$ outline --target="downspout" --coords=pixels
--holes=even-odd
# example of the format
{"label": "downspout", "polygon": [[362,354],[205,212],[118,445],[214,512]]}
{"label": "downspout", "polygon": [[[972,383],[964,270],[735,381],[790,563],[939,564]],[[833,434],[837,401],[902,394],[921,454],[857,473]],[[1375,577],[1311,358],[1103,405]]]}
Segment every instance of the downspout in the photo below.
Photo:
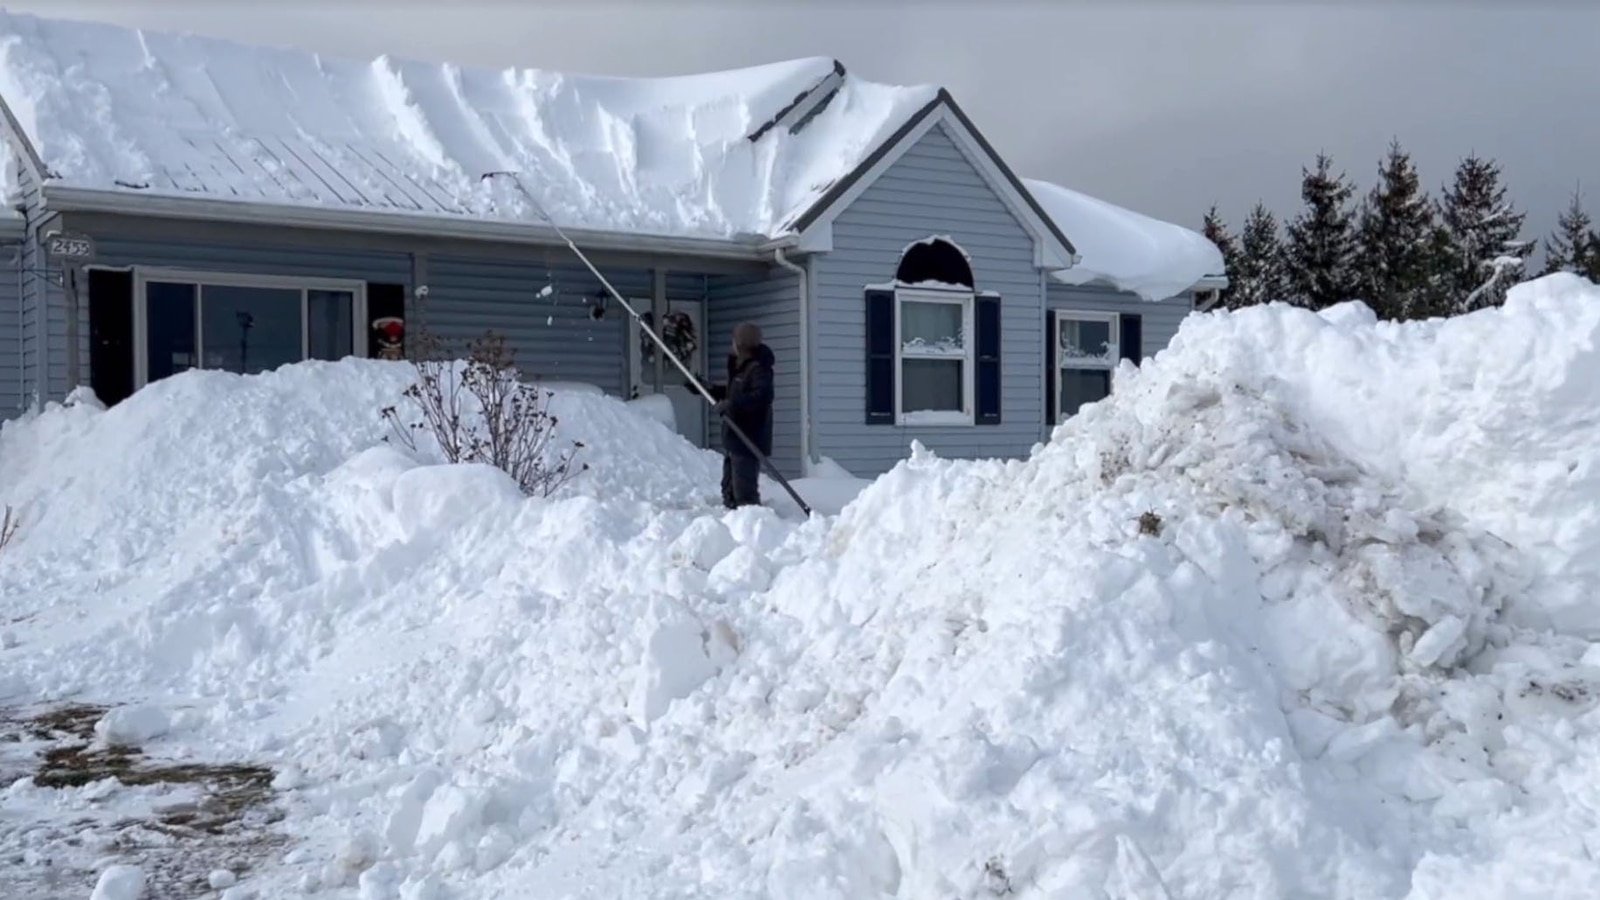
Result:
{"label": "downspout", "polygon": [[773,248],[773,260],[780,266],[796,274],[798,282],[799,308],[800,401],[801,459],[802,469],[800,473],[802,477],[814,458],[812,454],[810,404],[811,385],[809,375],[810,309],[809,282],[807,268],[787,259],[782,246]]}
{"label": "downspout", "polygon": [[25,273],[25,251],[26,231],[15,246],[16,264],[17,344],[17,361],[18,371],[16,412],[20,414],[26,407],[26,368],[24,360],[24,344],[25,322],[23,297]]}

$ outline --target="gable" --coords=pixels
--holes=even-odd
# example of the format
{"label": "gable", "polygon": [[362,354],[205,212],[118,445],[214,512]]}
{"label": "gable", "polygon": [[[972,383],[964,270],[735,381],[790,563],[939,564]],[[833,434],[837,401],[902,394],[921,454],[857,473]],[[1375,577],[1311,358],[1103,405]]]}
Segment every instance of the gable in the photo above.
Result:
{"label": "gable", "polygon": [[937,98],[917,113],[854,170],[830,187],[819,201],[790,224],[797,234],[796,247],[805,252],[827,252],[833,246],[832,223],[911,149],[936,130],[954,147],[988,188],[989,192],[1003,203],[1019,225],[1032,235],[1035,243],[1034,264],[1037,268],[1060,269],[1072,266],[1077,256],[1071,242],[945,91],[941,90]]}
{"label": "gable", "polygon": [[[963,250],[975,268],[982,268],[973,256],[993,258],[993,253],[1015,261],[1030,279],[1036,277],[1032,263],[1035,240],[1028,228],[961,149],[944,124],[935,126],[915,141],[834,218],[836,250],[871,235],[870,241],[888,241],[884,247],[873,247],[901,260],[907,243],[937,235]],[[882,278],[886,281],[895,271],[891,264]]]}

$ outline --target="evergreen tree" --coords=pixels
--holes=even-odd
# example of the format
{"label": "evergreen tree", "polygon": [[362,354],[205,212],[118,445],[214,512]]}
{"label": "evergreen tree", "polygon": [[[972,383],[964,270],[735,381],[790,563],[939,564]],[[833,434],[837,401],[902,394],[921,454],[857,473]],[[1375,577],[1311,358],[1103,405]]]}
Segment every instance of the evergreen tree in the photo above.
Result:
{"label": "evergreen tree", "polygon": [[1591,227],[1592,221],[1582,206],[1581,191],[1575,191],[1568,207],[1558,218],[1558,228],[1546,242],[1546,267],[1543,274],[1558,272],[1572,272],[1583,276],[1592,281],[1600,282],[1600,236]]}
{"label": "evergreen tree", "polygon": [[1443,262],[1445,283],[1453,288],[1452,312],[1462,313],[1503,303],[1506,289],[1522,280],[1526,259],[1534,244],[1519,237],[1526,214],[1516,212],[1501,183],[1498,163],[1473,155],[1463,160],[1456,171],[1454,184],[1445,190],[1440,212],[1447,240]]}
{"label": "evergreen tree", "polygon": [[1353,189],[1342,174],[1332,173],[1332,160],[1319,152],[1314,170],[1303,170],[1302,191],[1305,209],[1287,228],[1286,255],[1287,276],[1294,302],[1313,309],[1322,309],[1353,298],[1357,291],[1354,266],[1355,240],[1353,214],[1348,205]]}
{"label": "evergreen tree", "polygon": [[1228,300],[1229,309],[1234,309],[1288,299],[1288,293],[1283,250],[1276,219],[1259,201],[1251,211],[1245,222],[1241,236],[1236,273],[1229,276],[1234,282]]}
{"label": "evergreen tree", "polygon": [[1386,159],[1379,165],[1379,180],[1369,194],[1362,209],[1357,238],[1357,267],[1361,295],[1382,319],[1401,319],[1419,305],[1420,296],[1425,293],[1434,265],[1435,215],[1410,157],[1396,141],[1391,142]]}
{"label": "evergreen tree", "polygon": [[1222,291],[1219,299],[1225,305],[1232,307],[1232,296],[1235,292],[1234,283],[1238,267],[1238,248],[1235,239],[1228,231],[1226,224],[1222,220],[1214,203],[1205,215],[1203,226],[1203,235],[1216,246],[1222,255],[1224,264],[1224,275],[1229,279],[1230,287]]}

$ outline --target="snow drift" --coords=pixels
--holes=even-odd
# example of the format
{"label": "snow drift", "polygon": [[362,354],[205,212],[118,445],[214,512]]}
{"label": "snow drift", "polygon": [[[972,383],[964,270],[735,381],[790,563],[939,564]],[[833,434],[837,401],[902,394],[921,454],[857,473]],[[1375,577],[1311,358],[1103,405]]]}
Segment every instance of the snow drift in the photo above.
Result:
{"label": "snow drift", "polygon": [[1219,249],[1203,235],[1181,226],[1157,220],[1053,183],[1029,179],[1024,183],[1059,228],[1070,237],[1081,260],[1071,268],[1051,273],[1054,280],[1073,285],[1100,283],[1136,294],[1149,301],[1160,301],[1191,289],[1202,278],[1224,274],[1224,263]]}
{"label": "snow drift", "polygon": [[[188,372],[110,409],[58,408],[0,431],[0,500],[21,506],[31,525],[0,561],[0,616],[14,622],[0,693],[29,700],[82,696],[168,710],[161,744],[272,762],[297,848],[244,882],[273,897],[294,886],[335,896],[468,897],[1587,897],[1600,876],[1600,656],[1592,621],[1593,463],[1600,437],[1586,392],[1599,374],[1600,288],[1560,275],[1514,289],[1506,307],[1439,324],[1379,325],[1357,306],[1317,314],[1281,307],[1191,317],[1168,352],[1117,373],[1117,393],[1066,423],[1029,460],[956,462],[918,451],[834,518],[798,523],[764,510],[713,513],[714,461],[614,400],[575,394],[563,421],[607,462],[563,497],[524,500],[494,471],[432,465],[381,446],[375,410],[403,384],[404,365],[309,363],[250,378]],[[45,809],[51,793],[22,781],[0,793],[13,810]]]}

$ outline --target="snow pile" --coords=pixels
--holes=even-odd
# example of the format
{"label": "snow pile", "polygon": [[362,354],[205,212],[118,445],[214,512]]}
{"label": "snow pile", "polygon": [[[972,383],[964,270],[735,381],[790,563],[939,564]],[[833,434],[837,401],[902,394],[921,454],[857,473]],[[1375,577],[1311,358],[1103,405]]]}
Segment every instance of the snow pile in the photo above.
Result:
{"label": "snow pile", "polygon": [[[721,238],[776,234],[936,94],[933,89],[892,87],[836,75],[833,59],[804,59],[728,72],[655,79],[608,78],[520,69],[492,70],[388,58],[358,61],[205,38],[4,13],[0,15],[0,91],[58,184],[75,187],[274,203],[357,208],[416,215],[489,217],[535,222],[534,213],[507,181],[479,182],[487,171],[521,171],[523,184],[563,226]],[[840,91],[805,127],[792,134],[789,127],[837,82]],[[791,115],[753,141],[748,138],[792,106]]]}
{"label": "snow pile", "polygon": [[1538,608],[1524,608],[1525,622],[1600,637],[1600,450],[1600,410],[1593,387],[1600,382],[1600,308],[1594,285],[1571,274],[1558,274],[1514,287],[1504,308],[1445,320],[1405,325],[1377,323],[1369,310],[1353,303],[1318,316],[1298,310],[1250,311],[1234,317],[1191,317],[1170,350],[1198,371],[1234,377],[1243,370],[1270,382],[1303,422],[1343,452],[1424,497],[1449,506],[1534,559],[1553,579]]}
{"label": "snow pile", "polygon": [[[371,411],[400,385],[404,366],[311,363],[249,378],[193,372],[139,393],[117,409],[59,408],[0,433],[1,501],[21,496],[37,524],[0,563],[0,614],[23,623],[3,669],[13,694],[140,702],[172,711],[162,741],[205,755],[270,761],[297,846],[240,881],[265,897],[301,890],[345,897],[1100,897],[1579,898],[1600,878],[1600,649],[1570,603],[1589,571],[1561,555],[1585,547],[1558,517],[1591,517],[1600,500],[1581,448],[1600,446],[1582,391],[1600,372],[1592,351],[1600,289],[1556,277],[1513,291],[1506,308],[1443,324],[1378,327],[1348,307],[1321,315],[1280,307],[1192,318],[1171,350],[1118,373],[1117,393],[1075,416],[1027,461],[950,462],[922,452],[865,488],[836,518],[797,523],[765,510],[711,511],[716,463],[625,405],[588,394],[564,423],[606,453],[589,486],[545,501],[513,496],[496,472],[430,465],[381,446]],[[1541,474],[1516,481],[1517,510],[1492,502],[1514,459]],[[1471,466],[1418,423],[1474,447]],[[15,808],[42,806],[41,789],[11,790]],[[1484,370],[1523,384],[1520,394],[1478,376]]]}
{"label": "snow pile", "polygon": [[1026,186],[1074,246],[1082,261],[1070,268],[1052,273],[1055,280],[1074,285],[1102,282],[1120,290],[1136,293],[1145,300],[1160,301],[1190,289],[1203,277],[1223,275],[1224,265],[1220,250],[1201,234],[1177,225],[1157,220],[1078,192],[1045,181],[1025,180]]}

